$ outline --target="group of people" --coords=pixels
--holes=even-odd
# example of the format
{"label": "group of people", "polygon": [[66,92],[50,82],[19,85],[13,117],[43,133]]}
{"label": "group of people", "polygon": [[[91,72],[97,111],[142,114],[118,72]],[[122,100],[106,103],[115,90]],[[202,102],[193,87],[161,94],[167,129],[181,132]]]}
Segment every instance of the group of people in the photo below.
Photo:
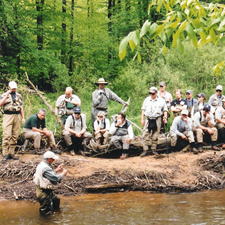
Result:
{"label": "group of people", "polygon": [[[206,133],[211,137],[212,150],[218,150],[222,149],[217,146],[218,133],[223,143],[225,136],[225,98],[222,94],[223,89],[221,85],[216,86],[216,93],[210,97],[208,103],[205,103],[206,97],[204,93],[197,94],[197,99],[193,98],[193,90],[186,90],[186,98],[182,98],[182,92],[178,88],[175,93],[176,98],[173,100],[171,94],[166,91],[166,86],[165,82],[159,82],[159,89],[153,86],[149,90],[149,96],[145,98],[142,106],[141,121],[143,127],[143,136],[142,141],[143,151],[140,156],[145,156],[149,150],[149,145],[152,154],[156,154],[157,144],[159,133],[166,130],[169,115],[174,118],[170,128],[171,146],[176,147],[178,138],[189,142],[193,152],[196,154],[203,151],[203,138]],[[37,154],[43,154],[43,160],[38,164],[34,178],[34,182],[36,185],[36,195],[40,203],[40,213],[43,215],[50,215],[53,209],[58,209],[60,201],[53,193],[53,186],[61,181],[67,172],[63,165],[59,165],[54,171],[51,164],[59,157],[54,153],[60,153],[56,146],[53,132],[47,129],[45,119],[47,111],[41,108],[38,113],[30,116],[25,122],[22,97],[17,91],[17,83],[11,80],[8,85],[9,90],[0,96],[0,105],[3,109],[3,123],[2,152],[3,156],[2,163],[5,163],[8,159],[19,160],[15,155],[15,149],[20,131],[21,118],[24,125],[23,132],[25,138],[34,139],[34,152]],[[110,121],[107,117],[108,103],[110,99],[124,105],[129,105],[129,103],[124,101],[109,89],[104,86],[108,84],[102,77],[95,84],[99,87],[92,93],[92,101],[93,107],[91,112],[94,140],[97,148],[113,145],[117,148],[123,150],[120,159],[126,159],[128,156],[130,143],[134,137],[132,125],[123,112],[118,113],[116,120],[110,125]],[[92,134],[87,132],[86,115],[82,113],[80,106],[81,102],[80,98],[72,93],[72,87],[67,87],[64,95],[62,95],[56,100],[55,114],[59,116],[63,129],[63,136],[68,149],[71,155],[75,154],[74,150],[81,148],[83,144],[88,143],[92,138]],[[49,141],[50,150],[43,153],[40,148],[40,144],[42,137],[47,137]],[[225,149],[225,142],[221,146]]]}
{"label": "group of people", "polygon": [[[208,103],[205,102],[206,97],[204,93],[198,93],[197,99],[193,98],[193,90],[186,90],[186,98],[182,98],[182,92],[178,88],[175,93],[176,98],[173,100],[172,95],[167,91],[165,82],[159,82],[159,89],[153,86],[149,90],[149,95],[144,101],[142,106],[141,121],[143,127],[143,137],[142,141],[143,151],[141,156],[145,156],[148,152],[150,146],[151,154],[156,154],[157,144],[159,133],[166,130],[168,117],[171,116],[174,118],[170,128],[171,146],[176,147],[178,138],[189,141],[193,152],[196,153],[203,151],[203,138],[206,133],[211,136],[212,145],[212,149],[217,150],[221,149],[217,146],[218,134],[224,141],[225,133],[225,98],[222,94],[223,89],[221,85],[216,86],[216,93],[210,97]],[[60,153],[56,145],[53,132],[47,129],[45,119],[47,111],[41,108],[38,113],[30,116],[25,122],[22,97],[17,91],[17,83],[14,81],[10,81],[8,91],[1,95],[0,100],[0,104],[3,108],[3,132],[2,145],[3,163],[10,159],[19,160],[15,155],[15,149],[20,131],[21,118],[24,125],[23,132],[25,139],[34,139],[34,151],[37,155],[45,153],[40,149],[40,145],[42,137],[48,138],[51,152]],[[126,159],[128,156],[129,145],[134,136],[132,125],[126,118],[125,112],[119,113],[115,121],[110,126],[110,122],[107,117],[107,113],[109,100],[115,101],[125,106],[130,104],[123,100],[108,88],[104,87],[108,84],[103,77],[95,83],[98,87],[92,94],[92,106],[91,115],[95,146],[98,148],[107,147],[112,145],[122,151],[121,159]],[[67,87],[64,94],[57,99],[55,106],[55,114],[59,116],[63,129],[63,135],[67,148],[71,155],[74,155],[76,150],[82,149],[82,145],[89,143],[92,138],[92,134],[87,131],[86,119],[86,115],[82,113],[80,98],[74,94],[71,87]],[[221,148],[225,148],[224,143]]]}

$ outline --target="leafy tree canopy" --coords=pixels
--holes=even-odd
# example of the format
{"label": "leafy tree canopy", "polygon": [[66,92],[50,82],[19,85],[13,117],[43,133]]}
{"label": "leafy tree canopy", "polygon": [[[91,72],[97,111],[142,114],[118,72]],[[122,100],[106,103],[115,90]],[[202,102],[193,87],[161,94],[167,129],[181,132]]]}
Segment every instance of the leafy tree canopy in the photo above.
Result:
{"label": "leafy tree canopy", "polygon": [[[224,43],[225,39],[224,33],[225,29],[225,5],[217,3],[207,3],[196,0],[154,0],[149,4],[148,13],[150,13],[153,7],[156,7],[158,13],[163,10],[166,11],[165,19],[159,21],[153,22],[146,20],[140,30],[136,30],[131,32],[124,38],[122,40],[119,47],[119,55],[121,62],[127,54],[127,45],[129,44],[131,50],[136,52],[134,58],[137,58],[140,63],[141,61],[141,56],[140,52],[142,44],[144,43],[148,45],[152,42],[157,40],[161,40],[163,44],[163,50],[166,54],[168,47],[173,47],[178,49],[182,53],[185,51],[184,42],[189,39],[195,47],[200,47],[211,42],[217,45],[220,43]],[[217,75],[221,73],[221,71],[225,64],[225,60],[217,64],[213,69]]]}

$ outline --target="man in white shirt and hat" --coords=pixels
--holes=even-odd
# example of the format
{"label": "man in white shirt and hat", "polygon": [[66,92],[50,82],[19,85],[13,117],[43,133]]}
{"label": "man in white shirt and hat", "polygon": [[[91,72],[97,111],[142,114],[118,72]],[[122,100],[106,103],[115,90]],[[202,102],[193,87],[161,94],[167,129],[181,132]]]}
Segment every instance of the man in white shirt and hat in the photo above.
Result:
{"label": "man in white shirt and hat", "polygon": [[208,104],[211,105],[213,105],[213,100],[214,102],[216,98],[218,100],[218,104],[221,105],[222,105],[222,99],[224,96],[223,94],[222,96],[223,89],[222,85],[218,85],[216,88],[216,93],[210,96],[209,101],[208,99]]}

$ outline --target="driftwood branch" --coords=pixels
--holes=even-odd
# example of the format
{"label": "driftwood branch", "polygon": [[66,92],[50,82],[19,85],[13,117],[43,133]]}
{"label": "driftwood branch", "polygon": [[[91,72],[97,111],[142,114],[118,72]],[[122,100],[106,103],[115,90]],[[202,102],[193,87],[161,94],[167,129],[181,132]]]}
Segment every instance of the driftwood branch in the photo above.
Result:
{"label": "driftwood branch", "polygon": [[59,115],[55,115],[55,111],[51,106],[45,99],[41,93],[40,92],[29,79],[27,72],[25,72],[26,77],[26,81],[31,85],[34,90],[38,95],[47,107],[48,107],[52,114],[54,114],[54,115],[56,119],[56,121],[60,121],[59,122],[62,128],[62,126],[61,121],[58,116]]}

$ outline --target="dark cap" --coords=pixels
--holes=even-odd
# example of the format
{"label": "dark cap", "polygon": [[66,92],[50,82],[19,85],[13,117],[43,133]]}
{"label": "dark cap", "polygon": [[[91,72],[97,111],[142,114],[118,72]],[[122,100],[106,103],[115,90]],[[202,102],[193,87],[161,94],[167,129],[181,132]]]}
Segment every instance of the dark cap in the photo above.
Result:
{"label": "dark cap", "polygon": [[75,107],[74,109],[74,113],[81,113],[81,108],[79,107]]}
{"label": "dark cap", "polygon": [[205,104],[203,108],[204,111],[209,112],[211,108],[212,107],[208,104]]}
{"label": "dark cap", "polygon": [[200,93],[195,96],[200,97],[201,97],[205,99],[206,99],[205,94],[204,93]]}

